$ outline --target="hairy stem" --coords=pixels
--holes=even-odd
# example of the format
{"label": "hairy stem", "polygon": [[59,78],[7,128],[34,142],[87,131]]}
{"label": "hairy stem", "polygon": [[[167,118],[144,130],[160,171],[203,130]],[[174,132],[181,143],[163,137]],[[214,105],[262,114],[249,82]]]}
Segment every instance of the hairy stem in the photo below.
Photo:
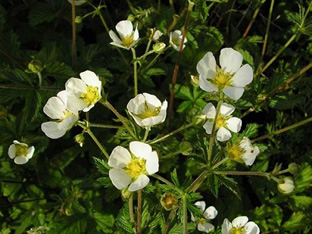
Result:
{"label": "hairy stem", "polygon": [[248,25],[242,37],[243,38],[245,38],[249,32],[259,12],[261,7],[264,2],[265,1],[261,1],[260,4],[254,12],[254,13],[251,20]]}
{"label": "hairy stem", "polygon": [[142,204],[142,190],[138,190],[138,194],[137,209],[137,233],[140,234],[141,234],[141,220]]}
{"label": "hairy stem", "polygon": [[128,201],[129,213],[130,219],[132,226],[133,232],[136,234],[135,221],[133,207],[133,194],[131,194]]}
{"label": "hairy stem", "polygon": [[91,123],[89,123],[90,128],[91,127],[100,128],[112,128],[117,129],[123,127],[121,126],[120,126],[105,124]]}
{"label": "hairy stem", "polygon": [[77,52],[76,45],[76,25],[75,20],[76,16],[75,5],[75,0],[72,0],[72,67],[74,68],[76,61]]}
{"label": "hairy stem", "polygon": [[206,170],[202,172],[193,182],[186,190],[186,192],[195,192],[200,186],[206,178],[208,176],[208,172]]}
{"label": "hairy stem", "polygon": [[96,144],[102,152],[107,159],[109,158],[109,155],[105,149],[98,140],[95,136],[90,129],[87,129],[86,131]]}
{"label": "hairy stem", "polygon": [[238,176],[240,175],[253,176],[257,176],[268,177],[269,175],[269,173],[263,172],[244,171],[217,171],[213,172],[214,174],[227,175],[234,175]]}
{"label": "hairy stem", "polygon": [[183,234],[187,234],[188,233],[187,224],[188,224],[187,219],[188,218],[187,215],[187,200],[185,194],[183,197]]}
{"label": "hairy stem", "polygon": [[274,0],[271,0],[271,4],[270,6],[268,20],[267,24],[266,31],[264,39],[264,41],[262,49],[262,54],[261,52],[262,57],[265,55],[266,47],[268,39],[269,32],[271,21],[272,15],[274,4]]}
{"label": "hairy stem", "polygon": [[132,53],[133,57],[133,63],[134,79],[134,97],[138,95],[138,87],[137,68],[136,53],[134,48],[131,48]]}

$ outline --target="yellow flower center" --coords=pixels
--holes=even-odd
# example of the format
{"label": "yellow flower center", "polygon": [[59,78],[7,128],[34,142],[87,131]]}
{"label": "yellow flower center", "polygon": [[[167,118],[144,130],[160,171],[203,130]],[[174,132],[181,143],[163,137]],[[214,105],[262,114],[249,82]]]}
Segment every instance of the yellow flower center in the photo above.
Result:
{"label": "yellow flower center", "polygon": [[180,46],[180,42],[179,38],[172,38],[172,43],[177,46]]}
{"label": "yellow flower center", "polygon": [[131,162],[126,165],[125,170],[130,176],[131,177],[134,179],[138,178],[141,175],[146,173],[146,166],[145,168],[146,161],[143,159],[137,158],[135,158],[131,160]]}
{"label": "yellow flower center", "polygon": [[85,103],[89,106],[97,102],[100,98],[100,96],[98,92],[98,88],[97,87],[87,86],[86,87],[86,93],[82,93],[80,97]]}
{"label": "yellow flower center", "polygon": [[231,78],[232,80],[232,75],[229,73],[228,72],[224,73],[224,72],[221,68],[217,67],[217,70],[215,76],[212,78],[211,83],[218,87],[219,91],[220,90],[224,89],[226,86],[231,86],[232,84]]}
{"label": "yellow flower center", "polygon": [[62,119],[61,117],[61,121],[67,118],[73,114],[73,113],[67,110],[63,111],[64,116],[63,117]]}
{"label": "yellow flower center", "polygon": [[237,145],[234,145],[230,147],[228,151],[229,155],[229,157],[237,161],[241,162],[242,160],[242,156],[245,152],[241,147]]}
{"label": "yellow flower center", "polygon": [[150,109],[150,108],[147,103],[148,102],[145,102],[145,106],[144,111],[137,115],[137,117],[138,117],[142,119],[148,118],[151,117],[156,116],[158,115],[160,111],[160,107],[157,107],[153,109]]}
{"label": "yellow flower center", "polygon": [[225,127],[226,125],[227,117],[220,114],[219,114],[216,122],[216,126],[219,130],[220,127]]}
{"label": "yellow flower center", "polygon": [[196,223],[199,224],[203,224],[207,223],[207,219],[203,218],[198,218],[197,220],[196,218]]}
{"label": "yellow flower center", "polygon": [[121,38],[122,44],[124,46],[128,48],[132,45],[134,40],[134,37],[133,32],[131,35],[127,36]]}
{"label": "yellow flower center", "polygon": [[245,232],[244,227],[233,227],[231,230],[231,234],[245,234]]}
{"label": "yellow flower center", "polygon": [[21,145],[15,144],[16,154],[16,156],[20,156],[27,157],[28,149],[28,147],[24,145]]}

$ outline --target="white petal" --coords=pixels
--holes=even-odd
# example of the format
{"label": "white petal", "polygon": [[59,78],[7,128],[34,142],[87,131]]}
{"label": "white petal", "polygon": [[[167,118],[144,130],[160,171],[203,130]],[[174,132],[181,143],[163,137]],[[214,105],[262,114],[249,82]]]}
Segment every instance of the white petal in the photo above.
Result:
{"label": "white petal", "polygon": [[115,44],[121,45],[122,43],[122,42],[118,37],[114,31],[110,30],[109,33],[110,38],[112,39]]}
{"label": "white petal", "polygon": [[254,147],[253,147],[247,151],[242,155],[242,158],[245,163],[247,166],[251,166],[254,162],[256,158],[260,151],[258,147],[256,146]]}
{"label": "white petal", "polygon": [[23,145],[27,146],[27,144],[23,143],[18,142],[20,141],[14,140],[13,143],[16,144]]}
{"label": "white petal", "polygon": [[49,98],[46,104],[43,109],[44,113],[48,116],[53,119],[60,119],[64,117],[64,112],[66,111],[66,107],[64,102],[58,97],[53,97]]}
{"label": "white petal", "polygon": [[257,224],[251,221],[252,222],[248,222],[245,226],[245,234],[259,234],[260,232],[260,230]]}
{"label": "white petal", "polygon": [[125,148],[121,146],[118,146],[114,148],[109,158],[108,163],[109,166],[115,168],[120,168],[118,169],[124,168],[129,162],[130,164],[131,159],[131,155],[129,151]]}
{"label": "white petal", "polygon": [[199,231],[203,232],[208,233],[214,229],[214,226],[211,224],[207,222],[208,223],[199,223],[197,226],[198,231]]}
{"label": "white petal", "polygon": [[132,183],[130,185],[128,189],[128,190],[134,192],[132,191],[136,191],[139,190],[143,188],[149,183],[150,180],[146,175],[142,175],[140,176]]}
{"label": "white petal", "polygon": [[213,124],[214,123],[208,120],[207,122],[206,120],[206,122],[203,126],[206,131],[207,134],[211,134],[212,132]]}
{"label": "white petal", "polygon": [[11,159],[13,159],[16,155],[16,148],[14,144],[11,144],[8,150],[8,154]]}
{"label": "white petal", "polygon": [[32,146],[28,148],[27,153],[27,159],[33,158],[32,157],[33,155],[35,150],[34,146]]}
{"label": "white petal", "polygon": [[244,90],[244,88],[238,87],[232,87],[228,86],[223,89],[224,94],[228,96],[229,97],[234,100],[238,100],[243,94]]}
{"label": "white petal", "polygon": [[67,102],[68,97],[67,99],[67,97],[68,95],[66,90],[63,90],[57,93],[57,97],[61,99],[61,100],[65,105]]}
{"label": "white petal", "polygon": [[42,123],[41,127],[42,131],[46,134],[46,136],[52,139],[56,139],[62,137],[64,134],[65,136],[66,130],[64,129],[59,129],[58,124],[57,122],[49,121],[50,122],[46,122]]}
{"label": "white petal", "polygon": [[114,169],[109,170],[109,177],[111,180],[113,184],[116,188],[120,190],[126,188],[129,184],[131,180],[131,178],[125,171],[121,169],[117,169],[113,168]]}
{"label": "white petal", "polygon": [[162,104],[158,98],[154,95],[149,94],[147,93],[143,93],[143,97],[144,95],[145,100],[150,107],[160,107]]}
{"label": "white petal", "polygon": [[136,26],[133,37],[134,43],[139,39],[139,32],[137,26]]}
{"label": "white petal", "polygon": [[27,157],[21,156],[17,156],[19,157],[15,157],[14,162],[19,165],[21,165],[27,163],[28,161]]}
{"label": "white petal", "polygon": [[118,47],[121,48],[129,50],[130,48],[131,47],[128,48],[118,43],[112,42],[110,44]]}
{"label": "white petal", "polygon": [[77,121],[78,121],[78,117],[75,115],[71,115],[66,118],[62,120],[64,121],[58,122],[58,129],[61,129],[67,131],[72,128]]}
{"label": "white petal", "polygon": [[248,64],[246,64],[242,66],[235,75],[231,79],[233,87],[234,86],[240,87],[244,87],[247,85],[252,82],[253,78],[253,71],[250,65]]}
{"label": "white petal", "polygon": [[220,109],[220,113],[225,116],[229,116],[230,115],[234,112],[235,108],[235,107],[231,105],[226,103],[222,103]]}
{"label": "white petal", "polygon": [[145,110],[145,105],[144,107],[145,102],[145,98],[143,94],[139,94],[134,98],[132,98],[129,102],[128,101],[127,108],[130,114],[132,113],[136,114],[140,114],[141,113]]}
{"label": "white petal", "polygon": [[217,216],[218,212],[214,206],[209,206],[205,211],[203,215],[204,215],[205,218],[211,220],[215,218]]}
{"label": "white petal", "polygon": [[214,119],[216,114],[216,109],[213,104],[209,102],[204,108],[202,112],[208,119]]}
{"label": "white petal", "polygon": [[80,96],[81,94],[86,92],[86,84],[83,80],[76,78],[70,78],[65,84],[65,88],[68,93],[68,95],[74,94]]}
{"label": "white petal", "polygon": [[231,135],[230,131],[223,127],[221,127],[217,132],[217,140],[222,142],[226,141],[230,139],[232,135]]}
{"label": "white petal", "polygon": [[130,151],[135,157],[145,159],[147,160],[148,158],[152,152],[152,147],[149,145],[145,143],[136,141],[132,141],[131,143],[130,141],[129,147]]}
{"label": "white petal", "polygon": [[226,123],[227,124],[227,128],[231,130],[233,132],[238,133],[240,131],[242,124],[242,120],[236,117],[231,117],[233,118],[228,119]]}
{"label": "white petal", "polygon": [[215,58],[211,52],[207,52],[204,57],[199,61],[196,67],[198,73],[205,79],[210,78],[210,79],[214,77],[216,70],[216,62]]}
{"label": "white petal", "polygon": [[72,94],[68,96],[67,108],[70,110],[75,110],[79,111],[84,109],[88,106],[87,105],[83,100],[83,99],[80,98],[80,95],[79,95]]}
{"label": "white petal", "polygon": [[250,138],[244,137],[243,138],[240,142],[240,147],[246,151],[248,151],[252,149],[252,145],[250,140],[248,139]]}
{"label": "white petal", "polygon": [[205,213],[204,212],[206,205],[205,201],[197,201],[195,204],[195,206],[199,208],[201,212],[201,213]]}
{"label": "white petal", "polygon": [[238,216],[240,217],[236,217],[232,222],[233,227],[244,227],[248,221],[248,217],[246,216]]}
{"label": "white petal", "polygon": [[222,234],[230,234],[231,232],[232,227],[232,223],[230,222],[229,221],[227,218],[225,218],[222,225]]}
{"label": "white petal", "polygon": [[98,77],[94,72],[87,70],[85,71],[80,73],[80,76],[81,78],[88,86],[97,87],[100,93],[100,90],[99,90],[101,87],[101,82]]}
{"label": "white petal", "polygon": [[118,23],[117,22],[116,29],[120,36],[124,37],[129,36],[133,33],[133,26],[131,21],[127,20],[123,20]]}
{"label": "white petal", "polygon": [[92,104],[83,109],[83,112],[87,112],[94,107],[94,104]]}
{"label": "white petal", "polygon": [[157,172],[158,172],[159,168],[159,161],[158,157],[157,152],[153,151],[153,152],[149,154],[149,155],[146,159],[146,169],[149,175],[151,175]]}
{"label": "white petal", "polygon": [[209,92],[218,91],[218,88],[210,82],[205,78],[201,76],[200,75],[199,80],[200,88],[205,91]]}
{"label": "white petal", "polygon": [[243,58],[243,56],[237,51],[231,48],[225,48],[221,50],[220,57],[220,65],[224,72],[228,72],[231,74],[233,74],[238,71],[242,64]]}
{"label": "white petal", "polygon": [[163,116],[158,116],[160,115],[156,116],[155,116],[143,119],[144,120],[140,120],[140,123],[142,124],[138,124],[142,127],[150,127],[158,124],[164,121],[164,120]]}

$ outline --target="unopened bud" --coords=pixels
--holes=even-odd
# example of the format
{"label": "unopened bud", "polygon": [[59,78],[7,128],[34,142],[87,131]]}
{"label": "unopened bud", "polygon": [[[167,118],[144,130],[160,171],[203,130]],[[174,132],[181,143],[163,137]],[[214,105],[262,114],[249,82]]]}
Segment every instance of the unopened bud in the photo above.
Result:
{"label": "unopened bud", "polygon": [[286,194],[290,194],[295,188],[294,182],[292,178],[290,177],[285,177],[281,179],[280,179],[278,183],[278,189],[281,193]]}
{"label": "unopened bud", "polygon": [[28,69],[32,72],[37,74],[38,73],[42,71],[43,70],[43,66],[41,62],[38,60],[32,60],[28,65]]}
{"label": "unopened bud", "polygon": [[82,17],[80,16],[76,16],[75,21],[76,24],[80,24],[82,21]]}
{"label": "unopened bud", "polygon": [[179,147],[182,154],[182,155],[186,155],[186,156],[190,154],[192,150],[192,144],[190,142],[184,141],[182,142],[181,142]]}
{"label": "unopened bud", "polygon": [[127,18],[127,20],[131,21],[132,23],[135,19],[135,16],[131,14],[129,14]]}
{"label": "unopened bud", "polygon": [[155,30],[157,31],[153,32],[153,40],[158,41],[159,39],[163,34],[160,30]]}
{"label": "unopened bud", "polygon": [[176,196],[172,193],[167,193],[163,194],[160,201],[162,206],[164,207],[164,209],[168,211],[174,209],[178,204],[178,200]]}
{"label": "unopened bud", "polygon": [[165,49],[166,45],[165,43],[159,42],[153,45],[153,51],[157,53],[160,53]]}
{"label": "unopened bud", "polygon": [[295,163],[291,163],[288,165],[288,169],[290,173],[294,175],[297,174],[298,170],[298,165]]}
{"label": "unopened bud", "polygon": [[207,118],[206,115],[202,114],[200,115],[196,115],[192,120],[192,122],[195,124],[193,125],[198,125],[203,123]]}
{"label": "unopened bud", "polygon": [[191,75],[191,79],[190,80],[191,84],[195,87],[199,87],[199,77],[197,76]]}
{"label": "unopened bud", "polygon": [[78,143],[80,147],[84,147],[83,146],[85,139],[84,135],[82,133],[77,135],[76,134],[75,139],[76,143]]}

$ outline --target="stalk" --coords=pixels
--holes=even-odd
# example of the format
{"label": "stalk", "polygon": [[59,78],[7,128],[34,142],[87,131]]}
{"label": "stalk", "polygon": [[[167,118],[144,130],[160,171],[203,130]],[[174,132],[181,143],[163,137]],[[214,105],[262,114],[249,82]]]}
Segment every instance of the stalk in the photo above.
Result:
{"label": "stalk", "polygon": [[268,37],[271,21],[272,15],[274,4],[274,0],[271,0],[271,4],[270,6],[268,20],[266,29],[265,38],[264,36],[264,41],[262,49],[262,54],[261,52],[262,58],[265,54],[266,48]]}
{"label": "stalk", "polygon": [[137,72],[137,68],[136,53],[134,48],[131,48],[132,54],[133,54],[133,58],[134,62],[133,62],[134,78],[134,97],[138,95],[138,83]]}

